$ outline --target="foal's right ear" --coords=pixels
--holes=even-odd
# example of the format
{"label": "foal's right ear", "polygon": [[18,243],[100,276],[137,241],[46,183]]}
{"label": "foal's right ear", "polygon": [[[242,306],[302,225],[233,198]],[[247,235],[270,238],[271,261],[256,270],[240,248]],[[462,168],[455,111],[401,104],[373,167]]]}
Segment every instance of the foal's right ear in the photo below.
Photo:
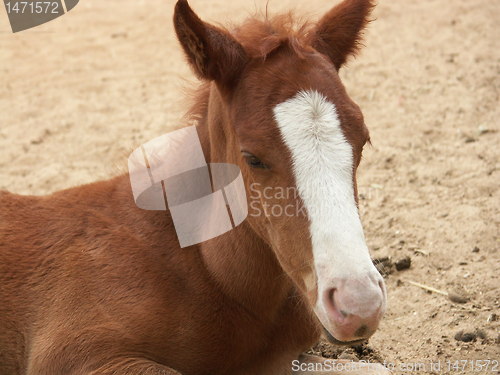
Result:
{"label": "foal's right ear", "polygon": [[197,76],[202,79],[214,80],[224,85],[230,85],[239,75],[248,59],[247,55],[242,45],[238,42],[227,32],[202,21],[194,12],[190,7],[187,0],[178,0],[175,8],[174,17],[174,24],[177,36],[187,57],[189,62]]}

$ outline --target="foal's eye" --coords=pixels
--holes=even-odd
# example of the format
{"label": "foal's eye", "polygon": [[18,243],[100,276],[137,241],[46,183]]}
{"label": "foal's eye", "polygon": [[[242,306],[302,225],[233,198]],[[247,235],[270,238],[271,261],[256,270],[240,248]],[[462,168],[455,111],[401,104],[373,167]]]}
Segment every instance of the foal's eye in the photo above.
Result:
{"label": "foal's eye", "polygon": [[253,168],[264,169],[269,169],[269,167],[265,164],[258,158],[254,155],[250,153],[246,152],[242,152],[243,155],[247,164]]}

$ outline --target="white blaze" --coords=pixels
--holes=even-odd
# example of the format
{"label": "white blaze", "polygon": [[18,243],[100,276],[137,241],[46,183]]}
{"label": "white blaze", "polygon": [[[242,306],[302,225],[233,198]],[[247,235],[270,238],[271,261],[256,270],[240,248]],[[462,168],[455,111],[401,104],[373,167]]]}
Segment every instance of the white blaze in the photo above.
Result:
{"label": "white blaze", "polygon": [[[319,315],[325,312],[321,302],[321,293],[330,288],[336,279],[357,278],[375,272],[365,241],[363,231],[354,197],[353,184],[353,149],[343,134],[335,105],[327,100],[323,95],[315,91],[301,91],[294,97],[274,107],[274,115],[284,140],[291,153],[297,188],[307,211],[310,222],[310,231],[315,268],[318,279],[318,302],[317,307]],[[360,306],[360,311],[349,312],[367,316],[372,312]]]}

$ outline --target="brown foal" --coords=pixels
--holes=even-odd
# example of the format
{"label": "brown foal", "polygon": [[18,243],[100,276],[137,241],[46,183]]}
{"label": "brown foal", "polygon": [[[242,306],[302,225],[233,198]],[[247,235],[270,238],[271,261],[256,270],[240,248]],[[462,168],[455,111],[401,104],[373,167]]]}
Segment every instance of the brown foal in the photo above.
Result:
{"label": "brown foal", "polygon": [[[356,52],[373,4],[371,0],[344,0],[316,23],[295,26],[291,15],[260,19],[253,17],[231,32],[201,21],[185,0],[178,0],[173,21],[181,45],[196,75],[204,81],[189,114],[195,120],[206,161],[213,163],[233,163],[241,169],[249,202],[249,218],[230,232],[197,245],[180,248],[169,211],[141,211],[134,203],[128,175],[39,197],[0,192],[0,375],[138,375],[252,375],[315,374],[307,364],[325,365],[324,360],[298,356],[316,342],[323,330],[334,343],[357,342],[374,334],[385,308],[386,294],[383,280],[372,264],[365,242],[357,208],[356,172],[364,144],[370,139],[360,109],[347,95],[337,73],[348,57]],[[351,373],[386,373],[381,367],[366,365]]]}

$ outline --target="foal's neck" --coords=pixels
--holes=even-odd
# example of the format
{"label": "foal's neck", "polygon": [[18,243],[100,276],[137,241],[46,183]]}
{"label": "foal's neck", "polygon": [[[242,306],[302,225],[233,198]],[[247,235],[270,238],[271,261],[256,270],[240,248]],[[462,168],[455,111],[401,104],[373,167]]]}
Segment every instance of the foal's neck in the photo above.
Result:
{"label": "foal's neck", "polygon": [[272,251],[253,231],[246,222],[231,231],[215,239],[203,243],[200,247],[207,271],[225,295],[245,309],[248,314],[259,320],[271,323],[278,318],[281,309],[286,301],[295,291],[290,281],[279,265]]}

